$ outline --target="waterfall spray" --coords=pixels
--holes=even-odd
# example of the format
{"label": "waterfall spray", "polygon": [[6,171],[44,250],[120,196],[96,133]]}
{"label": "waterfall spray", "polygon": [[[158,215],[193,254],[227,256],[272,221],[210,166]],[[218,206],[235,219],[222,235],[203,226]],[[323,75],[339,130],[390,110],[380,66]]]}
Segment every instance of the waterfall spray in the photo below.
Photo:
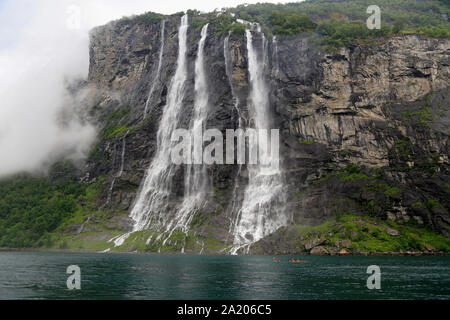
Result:
{"label": "waterfall spray", "polygon": [[[280,227],[288,224],[289,219],[285,211],[286,193],[281,170],[278,166],[257,164],[258,165],[248,165],[249,183],[245,191],[242,207],[236,218],[234,232],[234,246],[230,253],[235,254],[243,247],[248,251],[251,244],[272,233]],[[273,116],[270,109],[268,88],[265,79],[265,71],[267,64],[267,40],[261,32],[262,50],[260,57],[253,44],[252,32],[247,28],[246,32],[248,59],[248,66],[250,79],[249,110],[249,117],[254,125],[255,129],[270,129],[273,125],[272,120]],[[272,155],[265,144],[259,144],[260,156],[266,158]]]}
{"label": "waterfall spray", "polygon": [[[185,184],[185,190],[184,199],[180,209],[177,213],[175,219],[171,221],[170,226],[171,230],[180,229],[184,232],[187,232],[194,213],[202,207],[205,201],[209,181],[205,165],[200,160],[198,156],[202,157],[203,154],[202,149],[196,151],[196,147],[202,147],[202,141],[195,143],[195,140],[190,142],[194,146],[191,154],[193,155],[192,164],[186,165]],[[204,51],[208,28],[208,23],[201,29],[201,37],[199,41],[197,57],[195,63],[195,89],[194,112],[193,118],[190,126],[193,133],[193,140],[197,136],[201,137],[204,130],[205,130],[209,106],[208,101],[209,97],[204,56]]]}

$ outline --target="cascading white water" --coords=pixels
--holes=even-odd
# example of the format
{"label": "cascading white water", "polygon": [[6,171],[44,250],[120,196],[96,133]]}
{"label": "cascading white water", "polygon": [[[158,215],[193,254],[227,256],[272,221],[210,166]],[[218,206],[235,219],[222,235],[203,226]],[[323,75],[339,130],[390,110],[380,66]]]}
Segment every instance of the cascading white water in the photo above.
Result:
{"label": "cascading white water", "polygon": [[146,100],[143,118],[145,119],[146,116],[148,112],[148,106],[154,91],[157,83],[160,79],[160,73],[161,69],[164,50],[165,36],[165,20],[162,20],[161,25],[161,36],[160,34],[161,42],[159,52],[158,66],[157,69],[156,74],[152,82],[151,88],[150,88],[147,100]]}
{"label": "cascading white water", "polygon": [[[280,227],[288,224],[289,219],[285,211],[286,193],[280,166],[264,165],[259,162],[255,165],[248,165],[249,183],[245,191],[242,207],[238,214],[234,230],[234,246],[230,253],[236,254],[238,250],[244,247],[248,250],[251,244],[272,233]],[[260,58],[253,44],[253,38],[250,30],[246,30],[248,61],[248,67],[250,79],[250,92],[248,101],[249,107],[249,117],[255,129],[271,129],[273,125],[271,120],[273,116],[270,109],[269,100],[269,91],[264,77],[267,61],[267,41],[262,33],[262,50]],[[273,164],[272,154],[266,145],[260,143],[258,146],[260,158],[270,159],[269,163]]]}
{"label": "cascading white water", "polygon": [[165,228],[170,222],[173,216],[169,214],[168,209],[170,197],[172,193],[172,179],[175,172],[175,166],[172,162],[170,153],[174,144],[171,140],[172,134],[177,127],[181,113],[185,91],[185,84],[187,77],[187,65],[186,61],[187,43],[188,16],[184,15],[181,19],[178,35],[179,46],[176,71],[171,81],[167,97],[167,102],[164,108],[157,135],[157,146],[155,154],[147,172],[137,196],[135,203],[130,215],[134,222],[132,231],[119,237],[114,240],[116,246],[121,245],[132,232],[143,230],[149,226],[157,230]]}
{"label": "cascading white water", "polygon": [[[190,222],[196,210],[200,209],[203,205],[205,201],[209,182],[206,167],[203,163],[202,140],[195,142],[191,140],[192,150],[192,164],[186,165],[185,182],[185,191],[183,203],[175,218],[170,222],[169,230],[179,229],[184,232],[188,231]],[[191,120],[190,130],[193,134],[193,138],[197,137],[202,139],[202,132],[205,130],[209,106],[208,105],[209,98],[207,80],[205,68],[204,53],[205,43],[208,30],[208,23],[201,29],[201,37],[199,41],[197,57],[195,63],[195,94],[193,118]]]}
{"label": "cascading white water", "polygon": [[252,30],[256,30],[259,33],[261,33],[262,29],[260,24],[255,22],[251,22],[243,19],[238,19],[240,18],[236,19],[236,22],[240,23],[245,24],[251,27]]}

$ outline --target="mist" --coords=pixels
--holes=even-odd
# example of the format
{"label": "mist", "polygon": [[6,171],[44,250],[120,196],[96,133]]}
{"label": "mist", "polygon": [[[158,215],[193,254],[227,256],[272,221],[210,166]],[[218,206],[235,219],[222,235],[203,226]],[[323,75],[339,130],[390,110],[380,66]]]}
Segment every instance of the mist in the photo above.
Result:
{"label": "mist", "polygon": [[[70,30],[65,25],[65,7],[63,2],[47,1],[10,1],[2,4],[0,18],[7,15],[15,20],[9,21],[9,34],[2,33],[0,52],[0,177],[22,172],[42,172],[54,161],[62,159],[81,160],[87,153],[96,137],[96,131],[93,125],[84,122],[79,116],[82,106],[81,97],[68,95],[67,85],[78,79],[86,79],[88,70],[88,48],[89,42],[87,34],[84,30]],[[65,116],[64,123],[60,120],[63,112]]]}
{"label": "mist", "polygon": [[96,128],[82,119],[83,111],[87,107],[83,99],[87,90],[80,90],[75,95],[69,94],[68,87],[77,81],[87,79],[89,62],[89,43],[88,32],[93,27],[123,16],[144,11],[144,1],[137,1],[135,6],[124,7],[117,1],[51,1],[47,0],[35,1],[0,1],[0,178],[21,172],[44,173],[52,163],[59,160],[68,159],[76,163],[85,158],[96,139]]}

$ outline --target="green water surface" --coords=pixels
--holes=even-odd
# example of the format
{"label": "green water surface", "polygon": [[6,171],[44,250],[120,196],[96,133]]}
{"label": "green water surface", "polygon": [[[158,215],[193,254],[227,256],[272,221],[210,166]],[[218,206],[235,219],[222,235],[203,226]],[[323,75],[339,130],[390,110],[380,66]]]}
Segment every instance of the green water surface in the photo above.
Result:
{"label": "green water surface", "polygon": [[[450,257],[317,257],[313,256],[301,257],[278,256],[280,263],[273,263],[273,257],[261,256],[215,256],[193,255],[117,254],[31,252],[0,252],[0,299],[216,299],[450,299]],[[69,265],[78,265],[81,270],[81,290],[68,290],[66,284],[67,277],[66,270]],[[369,276],[366,272],[369,265],[378,265],[381,270],[381,290],[369,290],[365,285]],[[291,263],[287,261],[292,258],[305,259],[307,263]]]}

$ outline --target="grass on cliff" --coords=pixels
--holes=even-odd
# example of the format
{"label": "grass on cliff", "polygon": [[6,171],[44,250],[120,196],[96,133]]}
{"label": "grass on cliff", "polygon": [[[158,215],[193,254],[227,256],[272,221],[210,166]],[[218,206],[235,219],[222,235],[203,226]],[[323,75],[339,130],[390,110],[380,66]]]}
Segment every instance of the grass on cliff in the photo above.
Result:
{"label": "grass on cliff", "polygon": [[[430,229],[419,225],[413,219],[408,223],[400,223],[387,220],[376,219],[368,217],[358,217],[350,215],[345,215],[335,223],[330,228],[332,236],[329,236],[325,231],[323,234],[332,245],[336,245],[337,241],[347,239],[351,241],[351,250],[355,250],[365,252],[385,252],[414,251],[433,250],[445,252],[450,252],[450,239],[434,232]],[[398,231],[399,235],[389,235],[388,230],[393,230]]]}
{"label": "grass on cliff", "polygon": [[115,139],[123,137],[127,134],[132,134],[142,129],[147,126],[150,120],[152,115],[148,114],[144,120],[135,125],[131,125],[126,122],[129,122],[129,116],[132,110],[126,106],[113,111],[104,119],[107,124],[103,129],[100,134],[101,141],[111,139]]}
{"label": "grass on cliff", "polygon": [[206,237],[196,234],[190,233],[186,233],[176,230],[170,233],[161,234],[152,230],[143,230],[132,233],[124,242],[121,246],[112,248],[111,251],[127,251],[150,252],[173,253],[181,252],[183,248],[185,252],[189,252],[198,253],[202,251],[209,252],[217,252],[224,249],[229,249],[229,247],[222,242],[212,237]]}
{"label": "grass on cliff", "polygon": [[[291,243],[300,251],[306,251],[304,245],[308,243],[313,239],[321,239],[320,244],[330,251],[335,250],[345,249],[350,252],[357,253],[376,253],[416,251],[438,251],[450,253],[450,239],[434,232],[428,228],[418,224],[412,220],[407,223],[400,223],[388,220],[377,219],[365,216],[359,216],[347,214],[343,214],[336,219],[317,226],[310,226],[296,225],[289,229],[294,229],[295,233],[289,232],[284,232],[280,241]],[[256,243],[255,248],[260,250],[260,246]],[[277,233],[268,237],[277,237]]]}

